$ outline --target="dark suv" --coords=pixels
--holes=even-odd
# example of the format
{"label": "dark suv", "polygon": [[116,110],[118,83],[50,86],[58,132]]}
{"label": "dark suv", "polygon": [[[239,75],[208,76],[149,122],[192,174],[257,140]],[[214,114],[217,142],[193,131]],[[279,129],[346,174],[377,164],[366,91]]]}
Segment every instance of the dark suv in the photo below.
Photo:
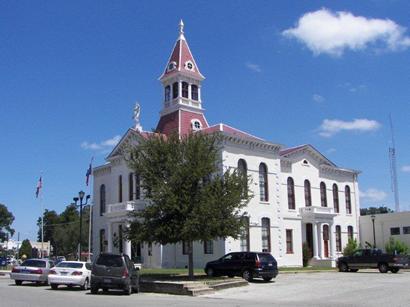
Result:
{"label": "dark suv", "polygon": [[105,293],[109,289],[122,289],[125,294],[129,295],[133,292],[139,292],[139,270],[135,269],[134,264],[127,255],[121,254],[101,253],[93,264],[92,266],[91,279],[91,293],[96,295],[101,287]]}
{"label": "dark suv", "polygon": [[219,276],[226,275],[230,277],[237,276],[242,276],[245,280],[250,281],[258,277],[263,278],[266,282],[277,276],[278,272],[277,263],[274,257],[270,253],[260,252],[233,252],[227,254],[219,259],[214,261],[208,262],[204,268],[205,272],[208,276]]}

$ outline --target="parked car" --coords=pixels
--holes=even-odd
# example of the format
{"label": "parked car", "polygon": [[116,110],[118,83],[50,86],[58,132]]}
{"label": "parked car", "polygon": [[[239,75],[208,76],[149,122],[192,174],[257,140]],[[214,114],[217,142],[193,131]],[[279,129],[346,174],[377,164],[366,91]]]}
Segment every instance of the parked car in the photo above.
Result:
{"label": "parked car", "polygon": [[69,287],[75,286],[79,286],[83,290],[88,289],[90,284],[91,276],[91,264],[89,263],[77,261],[62,261],[52,268],[49,272],[48,278],[48,282],[53,290],[57,289],[59,285],[65,285]]}
{"label": "parked car", "polygon": [[207,263],[204,269],[205,273],[209,276],[219,276],[226,275],[230,277],[237,276],[242,276],[246,281],[251,281],[255,278],[262,278],[266,281],[269,281],[277,276],[278,272],[277,263],[274,257],[270,253],[260,252],[233,252],[225,255],[219,259]]}
{"label": "parked car", "polygon": [[15,285],[21,285],[23,281],[34,282],[38,284],[47,284],[48,280],[48,276],[50,268],[54,266],[54,262],[48,259],[26,259],[22,264],[17,266],[13,268],[10,274],[10,278],[15,280]]}
{"label": "parked car", "polygon": [[7,264],[7,258],[5,257],[0,257],[0,267],[6,266]]}
{"label": "parked car", "polygon": [[91,285],[91,293],[96,295],[101,287],[105,293],[109,289],[122,289],[125,294],[129,295],[133,292],[139,292],[139,270],[134,267],[134,264],[127,255],[121,254],[101,253],[93,264],[92,266]]}
{"label": "parked car", "polygon": [[409,267],[409,260],[408,256],[392,255],[384,253],[379,249],[359,249],[351,256],[342,257],[338,258],[337,263],[340,272],[356,272],[360,269],[369,268],[378,268],[381,273],[387,273],[389,270],[393,273],[397,273],[401,268],[405,268]]}

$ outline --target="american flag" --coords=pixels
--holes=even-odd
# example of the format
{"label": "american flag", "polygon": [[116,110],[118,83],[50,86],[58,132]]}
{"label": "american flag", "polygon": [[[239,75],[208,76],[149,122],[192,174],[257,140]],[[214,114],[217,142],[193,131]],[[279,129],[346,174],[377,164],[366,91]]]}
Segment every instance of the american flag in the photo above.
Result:
{"label": "american flag", "polygon": [[89,183],[89,179],[92,174],[92,168],[93,156],[89,165],[89,168],[87,169],[86,176],[86,185],[87,187]]}
{"label": "american flag", "polygon": [[38,198],[40,191],[42,188],[42,176],[40,176],[40,177],[37,184],[36,191],[36,198]]}

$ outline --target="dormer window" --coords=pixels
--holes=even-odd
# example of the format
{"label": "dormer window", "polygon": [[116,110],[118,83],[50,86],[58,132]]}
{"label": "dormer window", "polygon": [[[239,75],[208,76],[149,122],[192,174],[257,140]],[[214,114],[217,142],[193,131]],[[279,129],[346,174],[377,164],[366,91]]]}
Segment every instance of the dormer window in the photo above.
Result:
{"label": "dormer window", "polygon": [[168,71],[172,71],[172,70],[176,69],[176,62],[170,62],[168,66]]}
{"label": "dormer window", "polygon": [[188,70],[193,71],[194,67],[193,63],[191,61],[187,61],[185,64],[185,68]]}
{"label": "dormer window", "polygon": [[193,119],[191,122],[191,124],[193,131],[196,131],[201,130],[202,126],[200,121],[197,119]]}

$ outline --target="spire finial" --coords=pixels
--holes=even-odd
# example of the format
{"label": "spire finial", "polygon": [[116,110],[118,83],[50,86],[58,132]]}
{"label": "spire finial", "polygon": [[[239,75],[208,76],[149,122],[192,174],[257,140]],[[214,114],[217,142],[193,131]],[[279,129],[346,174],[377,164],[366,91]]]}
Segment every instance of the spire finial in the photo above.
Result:
{"label": "spire finial", "polygon": [[142,131],[142,127],[140,123],[140,116],[141,108],[139,103],[137,101],[135,105],[133,112],[134,110],[133,118],[135,122],[135,126],[134,129],[140,132]]}
{"label": "spire finial", "polygon": [[184,34],[184,24],[182,18],[179,23],[179,34],[182,35]]}

